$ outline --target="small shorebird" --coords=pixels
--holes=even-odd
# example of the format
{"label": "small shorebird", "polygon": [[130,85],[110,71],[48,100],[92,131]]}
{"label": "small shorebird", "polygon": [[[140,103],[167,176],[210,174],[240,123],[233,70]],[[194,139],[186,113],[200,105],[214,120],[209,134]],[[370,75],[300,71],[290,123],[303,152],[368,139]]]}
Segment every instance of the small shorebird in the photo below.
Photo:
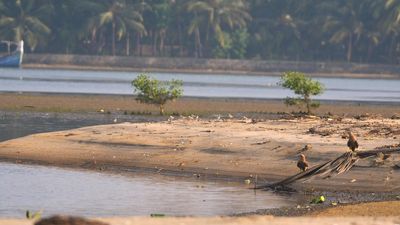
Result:
{"label": "small shorebird", "polygon": [[304,154],[300,154],[300,156],[298,157],[300,157],[297,163],[297,167],[304,172],[305,171],[308,169],[309,165],[309,163],[308,163]]}
{"label": "small shorebird", "polygon": [[349,139],[347,143],[347,146],[354,152],[359,146],[356,138],[352,133],[352,132],[347,133],[349,134]]}

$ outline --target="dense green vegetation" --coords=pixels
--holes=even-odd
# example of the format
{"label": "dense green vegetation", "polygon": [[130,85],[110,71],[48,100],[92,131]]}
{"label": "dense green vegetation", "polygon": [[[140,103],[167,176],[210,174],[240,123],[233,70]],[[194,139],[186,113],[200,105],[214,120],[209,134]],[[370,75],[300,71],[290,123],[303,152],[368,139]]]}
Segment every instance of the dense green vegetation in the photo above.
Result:
{"label": "dense green vegetation", "polygon": [[28,52],[74,54],[119,55],[216,58],[234,58],[313,61],[341,61],[387,63],[397,64],[400,59],[400,1],[394,0],[179,0],[0,0],[0,40],[25,40]]}
{"label": "dense green vegetation", "polygon": [[324,88],[323,84],[317,81],[312,79],[304,74],[300,72],[285,72],[281,78],[280,84],[282,87],[291,89],[294,93],[301,97],[287,97],[285,100],[285,104],[289,106],[293,105],[301,107],[305,106],[307,114],[311,114],[311,109],[319,107],[319,102],[313,101],[311,98],[312,96],[321,94],[324,92]]}
{"label": "dense green vegetation", "polygon": [[165,104],[169,101],[173,101],[177,99],[183,95],[183,87],[182,89],[183,82],[180,80],[173,80],[165,82],[162,82],[156,79],[152,78],[145,74],[141,74],[132,81],[132,85],[136,94],[136,100],[142,103],[157,105],[160,111],[160,115],[164,115],[164,108]]}

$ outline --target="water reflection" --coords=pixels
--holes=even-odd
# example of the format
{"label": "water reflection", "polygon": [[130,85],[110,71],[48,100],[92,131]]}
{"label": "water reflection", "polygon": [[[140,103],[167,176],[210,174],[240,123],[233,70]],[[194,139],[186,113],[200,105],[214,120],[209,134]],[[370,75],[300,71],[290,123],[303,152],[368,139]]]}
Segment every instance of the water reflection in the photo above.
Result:
{"label": "water reflection", "polygon": [[0,112],[0,130],[5,131],[0,133],[0,141],[16,138],[35,133],[50,132],[77,128],[87,126],[105,124],[112,124],[117,117],[118,122],[142,122],[149,119],[143,116],[119,115],[114,115],[91,113],[84,114],[66,113],[44,113],[22,112]]}
{"label": "water reflection", "polygon": [[131,176],[114,175],[74,170],[75,171],[39,166],[34,166],[0,163],[0,194],[3,198],[0,202],[0,217],[23,217],[26,210],[43,210],[45,215],[58,214],[67,214],[87,216],[112,216],[149,215],[153,213],[163,213],[167,215],[226,215],[241,212],[254,211],[258,209],[279,207],[297,204],[298,198],[294,196],[284,196],[259,190],[256,194],[245,185],[230,184],[192,180],[154,175],[150,176],[145,176],[138,174]]}

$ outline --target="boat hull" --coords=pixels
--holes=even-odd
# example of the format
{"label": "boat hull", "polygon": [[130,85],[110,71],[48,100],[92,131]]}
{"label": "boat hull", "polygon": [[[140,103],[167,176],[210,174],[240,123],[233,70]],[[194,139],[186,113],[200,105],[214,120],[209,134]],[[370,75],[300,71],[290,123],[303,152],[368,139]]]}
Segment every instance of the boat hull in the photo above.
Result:
{"label": "boat hull", "polygon": [[22,54],[20,52],[16,52],[10,55],[0,57],[0,67],[20,67],[22,60]]}

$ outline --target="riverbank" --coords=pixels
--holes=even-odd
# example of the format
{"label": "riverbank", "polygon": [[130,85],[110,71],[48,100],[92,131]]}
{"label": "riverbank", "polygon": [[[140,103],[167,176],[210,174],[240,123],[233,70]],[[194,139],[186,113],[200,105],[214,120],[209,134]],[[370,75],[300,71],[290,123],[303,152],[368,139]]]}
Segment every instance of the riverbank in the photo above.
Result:
{"label": "riverbank", "polygon": [[290,61],[284,61],[244,60],[222,59],[186,58],[143,57],[109,56],[75,55],[40,54],[25,54],[22,68],[60,69],[100,70],[147,72],[191,73],[216,74],[264,75],[280,75],[284,72],[289,71],[298,71],[306,73],[312,76],[333,77],[360,78],[395,79],[400,79],[400,67],[396,65],[368,64],[363,64],[340,62],[312,62]]}
{"label": "riverbank", "polygon": [[[85,113],[89,112],[110,114],[116,116],[123,114],[126,115],[143,115],[152,116],[152,118],[158,117],[159,110],[156,106],[138,103],[133,95],[121,96],[122,95],[58,94],[24,93],[0,93],[0,110],[13,111],[46,112],[52,112],[57,113],[68,112]],[[235,99],[219,98],[182,98],[166,105],[166,113],[174,115],[190,115],[192,114],[202,116],[227,116],[228,114],[251,117],[269,119],[278,118],[285,114],[300,110],[296,107],[287,107],[282,100]],[[387,118],[396,117],[400,111],[400,104],[396,103],[353,102],[340,101],[322,101],[320,107],[314,111],[317,115],[322,116],[330,114],[345,117],[358,117],[367,115],[379,115]]]}

